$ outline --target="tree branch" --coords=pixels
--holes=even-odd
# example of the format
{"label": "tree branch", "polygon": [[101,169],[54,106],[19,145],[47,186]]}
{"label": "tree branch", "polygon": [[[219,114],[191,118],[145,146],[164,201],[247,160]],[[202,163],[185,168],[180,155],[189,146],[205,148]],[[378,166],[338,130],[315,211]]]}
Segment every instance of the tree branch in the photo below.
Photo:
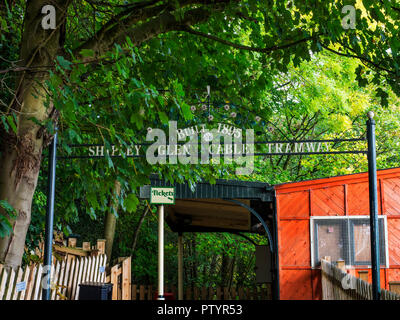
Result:
{"label": "tree branch", "polygon": [[140,230],[141,227],[143,223],[146,216],[150,210],[150,207],[146,207],[146,208],[142,214],[138,222],[138,224],[133,236],[133,240],[132,249],[131,247],[132,252],[134,252],[137,244],[138,237]]}
{"label": "tree branch", "polygon": [[92,5],[97,6],[104,6],[111,7],[116,8],[114,7],[125,8],[133,8],[137,9],[150,6],[155,4],[158,2],[160,2],[160,0],[145,1],[131,3],[125,4],[114,4],[104,1],[100,1],[84,0],[87,2]]}
{"label": "tree branch", "polygon": [[135,8],[129,8],[124,10],[112,18],[99,30],[96,33],[93,37],[89,39],[74,50],[75,55],[78,55],[82,49],[89,49],[94,50],[97,54],[101,54],[109,50],[114,43],[114,39],[124,32],[126,29],[139,22],[150,18],[156,16],[166,8],[166,4],[164,4],[153,7],[147,7],[139,9]]}
{"label": "tree branch", "polygon": [[377,69],[384,71],[390,73],[388,74],[396,75],[396,73],[394,71],[384,68],[370,60],[364,57],[356,55],[344,53],[340,52],[328,47],[328,46],[322,43],[321,42],[321,46],[327,50],[340,56],[342,56],[350,58],[355,58],[361,61],[371,65]]}
{"label": "tree branch", "polygon": [[203,37],[238,49],[263,53],[269,53],[273,51],[285,49],[289,48],[289,47],[297,45],[301,43],[316,39],[318,35],[308,37],[289,43],[282,45],[276,45],[271,47],[261,48],[254,47],[238,44],[218,37],[208,34],[195,30],[189,26],[183,25],[179,30],[185,32]]}
{"label": "tree branch", "polygon": [[185,7],[196,4],[204,5],[210,9],[219,10],[225,7],[227,3],[233,2],[230,0],[224,0],[220,1],[210,0],[180,0],[178,8],[174,7],[168,2],[157,5],[144,7],[138,10],[138,8],[128,8],[112,18],[91,38],[74,50],[74,55],[79,56],[79,52],[83,49],[89,49],[94,50],[96,54],[102,54],[112,48],[115,43],[123,43],[127,37],[130,37],[135,45],[139,45],[143,42],[159,34],[171,31],[178,30],[180,25],[189,25],[206,21],[212,13],[203,7],[188,10],[184,15],[182,21],[178,21],[172,12]]}

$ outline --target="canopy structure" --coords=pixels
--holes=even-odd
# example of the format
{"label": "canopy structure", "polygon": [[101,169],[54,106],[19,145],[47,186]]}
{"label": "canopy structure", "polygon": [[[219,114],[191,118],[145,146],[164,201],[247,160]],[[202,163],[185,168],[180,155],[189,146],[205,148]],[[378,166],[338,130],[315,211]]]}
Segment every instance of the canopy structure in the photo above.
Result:
{"label": "canopy structure", "polygon": [[[165,221],[173,231],[178,233],[178,293],[181,298],[183,288],[182,281],[182,234],[186,232],[226,232],[238,234],[243,233],[257,233],[267,236],[270,254],[266,262],[272,277],[273,298],[279,299],[279,271],[277,240],[275,193],[274,188],[267,183],[246,181],[226,180],[217,180],[215,184],[204,182],[198,183],[192,187],[187,183],[180,184],[176,183],[172,184],[161,179],[156,175],[151,175],[150,180],[150,185],[140,187],[140,198],[149,199],[152,187],[175,187],[175,204],[162,206],[161,212],[159,206],[159,212],[164,218],[164,208],[166,213]],[[159,257],[159,265],[163,266],[163,257]],[[161,242],[158,250],[163,252],[163,246]],[[163,286],[161,277],[159,279],[159,286]],[[164,274],[161,266],[158,274]]]}
{"label": "canopy structure", "polygon": [[175,197],[176,201],[174,205],[166,206],[166,220],[172,231],[179,232],[250,232],[266,233],[258,216],[262,219],[271,230],[272,224],[274,190],[268,183],[227,180],[217,180],[215,184],[205,183],[198,183],[192,190],[188,184],[171,184],[160,179],[156,176],[150,176],[151,184],[140,188],[140,198],[150,198],[150,187],[175,187]]}

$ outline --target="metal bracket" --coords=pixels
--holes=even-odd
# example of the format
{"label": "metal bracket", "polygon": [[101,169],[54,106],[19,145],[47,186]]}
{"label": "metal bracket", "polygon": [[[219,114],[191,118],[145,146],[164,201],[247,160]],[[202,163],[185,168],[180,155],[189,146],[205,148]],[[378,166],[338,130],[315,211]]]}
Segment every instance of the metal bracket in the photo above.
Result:
{"label": "metal bracket", "polygon": [[253,209],[247,205],[241,202],[234,199],[229,199],[223,198],[222,200],[231,202],[239,205],[251,212],[253,215],[257,217],[257,218],[261,223],[266,231],[268,239],[270,250],[272,252],[274,252],[274,248],[271,234],[269,229],[265,222],[259,214]]}

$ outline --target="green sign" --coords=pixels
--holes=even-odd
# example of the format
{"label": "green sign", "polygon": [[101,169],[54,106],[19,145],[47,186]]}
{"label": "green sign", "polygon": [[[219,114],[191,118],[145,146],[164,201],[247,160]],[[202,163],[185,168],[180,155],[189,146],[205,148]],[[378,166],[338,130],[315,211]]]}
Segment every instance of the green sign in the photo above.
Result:
{"label": "green sign", "polygon": [[175,204],[175,188],[173,187],[151,187],[150,198],[150,203],[153,204]]}

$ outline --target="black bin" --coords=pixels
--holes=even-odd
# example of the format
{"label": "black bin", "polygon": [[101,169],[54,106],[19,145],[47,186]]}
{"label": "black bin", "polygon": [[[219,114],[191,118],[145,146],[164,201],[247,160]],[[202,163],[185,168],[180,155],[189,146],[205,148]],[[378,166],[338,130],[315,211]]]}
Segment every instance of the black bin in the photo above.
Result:
{"label": "black bin", "polygon": [[112,290],[113,284],[109,283],[93,282],[86,282],[79,284],[80,289],[79,294],[79,300],[112,300]]}

